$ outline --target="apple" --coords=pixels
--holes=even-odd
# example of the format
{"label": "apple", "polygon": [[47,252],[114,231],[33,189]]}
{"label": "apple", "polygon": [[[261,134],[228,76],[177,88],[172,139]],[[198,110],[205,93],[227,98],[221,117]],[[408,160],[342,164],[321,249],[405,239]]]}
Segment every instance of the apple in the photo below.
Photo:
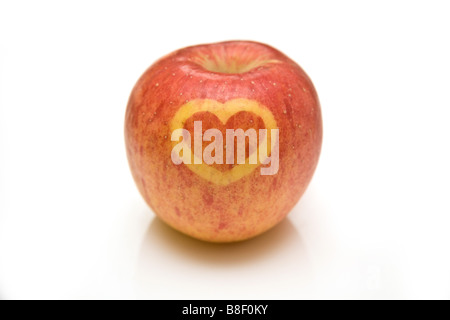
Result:
{"label": "apple", "polygon": [[279,51],[265,44],[248,41],[230,41],[188,47],[176,51],[160,59],[144,72],[131,93],[126,111],[125,130],[126,151],[133,177],[142,196],[158,217],[172,227],[192,237],[211,242],[230,242],[248,239],[267,231],[284,219],[305,192],[317,165],[322,143],[322,121],[319,100],[311,80],[295,62]]}

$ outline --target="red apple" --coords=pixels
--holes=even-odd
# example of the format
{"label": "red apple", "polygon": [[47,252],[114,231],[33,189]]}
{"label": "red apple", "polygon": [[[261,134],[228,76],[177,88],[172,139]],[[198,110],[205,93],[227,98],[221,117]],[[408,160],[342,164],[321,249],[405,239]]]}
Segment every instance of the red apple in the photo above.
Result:
{"label": "red apple", "polygon": [[[173,52],[154,63],[140,78],[132,91],[126,112],[125,131],[127,154],[133,177],[142,196],[158,217],[177,230],[196,238],[213,242],[229,242],[248,239],[264,232],[283,220],[303,194],[312,177],[318,161],[322,142],[322,125],[320,105],[314,86],[306,74],[295,62],[279,51],[264,44],[246,41],[231,41],[190,47]],[[248,134],[238,137],[238,132]]]}

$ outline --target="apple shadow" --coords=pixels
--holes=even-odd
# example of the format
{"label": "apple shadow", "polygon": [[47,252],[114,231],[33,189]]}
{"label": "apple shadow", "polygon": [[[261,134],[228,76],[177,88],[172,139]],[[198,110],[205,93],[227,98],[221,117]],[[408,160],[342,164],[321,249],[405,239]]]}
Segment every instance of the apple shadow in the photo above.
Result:
{"label": "apple shadow", "polygon": [[288,218],[284,220],[272,229],[254,238],[240,242],[220,244],[216,243],[210,243],[195,239],[181,233],[168,226],[156,216],[151,222],[143,239],[139,256],[139,260],[144,260],[150,255],[152,255],[156,245],[158,245],[160,250],[194,262],[212,265],[227,265],[248,264],[270,256],[289,244],[296,243],[302,246],[302,242],[300,236],[295,227]]}
{"label": "apple shadow", "polygon": [[273,292],[270,296],[274,298],[279,297],[287,288],[294,287],[296,291],[301,288],[309,285],[312,278],[312,271],[310,257],[304,241],[294,224],[287,218],[270,230],[252,239],[240,242],[224,244],[211,243],[200,241],[185,235],[171,228],[156,216],[149,224],[143,235],[137,254],[136,269],[133,277],[135,285],[134,289],[140,295],[149,299],[174,298],[181,299],[187,296],[205,299],[212,296],[211,287],[221,288],[220,292],[214,293],[215,298],[226,296],[226,292],[238,291],[241,297],[254,298],[257,292]]}

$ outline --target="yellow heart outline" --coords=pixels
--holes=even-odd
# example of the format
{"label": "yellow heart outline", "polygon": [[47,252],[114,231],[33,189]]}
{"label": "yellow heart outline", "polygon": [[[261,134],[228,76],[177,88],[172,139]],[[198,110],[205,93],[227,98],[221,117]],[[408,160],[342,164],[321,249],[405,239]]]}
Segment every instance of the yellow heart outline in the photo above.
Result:
{"label": "yellow heart outline", "polygon": [[[196,113],[203,112],[209,112],[213,114],[225,125],[229,118],[235,114],[242,111],[249,112],[261,117],[268,132],[272,129],[277,129],[277,123],[271,111],[265,106],[256,101],[243,98],[228,100],[224,103],[210,99],[196,99],[183,104],[178,110],[170,122],[170,129],[172,133],[177,129],[184,128],[185,121]],[[230,170],[222,172],[204,163],[198,164],[190,163],[192,164],[185,164],[190,170],[205,179],[218,185],[224,186],[241,179],[250,174],[263,163],[267,158],[259,159],[259,164],[252,164],[248,163],[242,164],[237,164]],[[258,146],[253,152],[252,155],[259,150],[263,148],[259,154],[269,155],[271,150],[270,143],[261,143],[261,140]],[[191,151],[191,157],[197,158],[190,147],[186,145]],[[173,147],[180,142],[172,141]]]}

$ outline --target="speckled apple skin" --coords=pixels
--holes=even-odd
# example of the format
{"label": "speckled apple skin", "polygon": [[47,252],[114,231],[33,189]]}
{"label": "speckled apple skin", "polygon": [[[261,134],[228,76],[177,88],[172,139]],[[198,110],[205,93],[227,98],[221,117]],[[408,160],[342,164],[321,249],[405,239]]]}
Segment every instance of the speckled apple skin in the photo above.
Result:
{"label": "speckled apple skin", "polygon": [[[158,217],[174,228],[192,237],[211,242],[230,242],[248,239],[267,231],[284,219],[301,197],[310,182],[318,162],[322,141],[322,123],[320,106],[317,94],[311,81],[304,71],[293,61],[277,50],[264,44],[245,41],[232,41],[191,47],[178,50],[160,59],[144,72],[133,89],[127,107],[125,125],[126,151],[133,177],[142,196]],[[175,165],[171,159],[172,144],[169,123],[179,108],[187,102],[197,99],[211,99],[224,103],[238,97],[257,101],[271,111],[279,127],[279,171],[275,175],[263,176],[258,169],[237,181],[226,185],[219,185],[204,179],[187,168],[185,164]],[[208,71],[198,63],[199,59],[215,55],[242,57],[243,62],[262,56],[268,62],[243,73],[222,73]],[[248,127],[248,117],[236,117],[226,126],[237,128]],[[196,120],[204,118],[203,127],[213,126],[212,115],[198,114]]]}

